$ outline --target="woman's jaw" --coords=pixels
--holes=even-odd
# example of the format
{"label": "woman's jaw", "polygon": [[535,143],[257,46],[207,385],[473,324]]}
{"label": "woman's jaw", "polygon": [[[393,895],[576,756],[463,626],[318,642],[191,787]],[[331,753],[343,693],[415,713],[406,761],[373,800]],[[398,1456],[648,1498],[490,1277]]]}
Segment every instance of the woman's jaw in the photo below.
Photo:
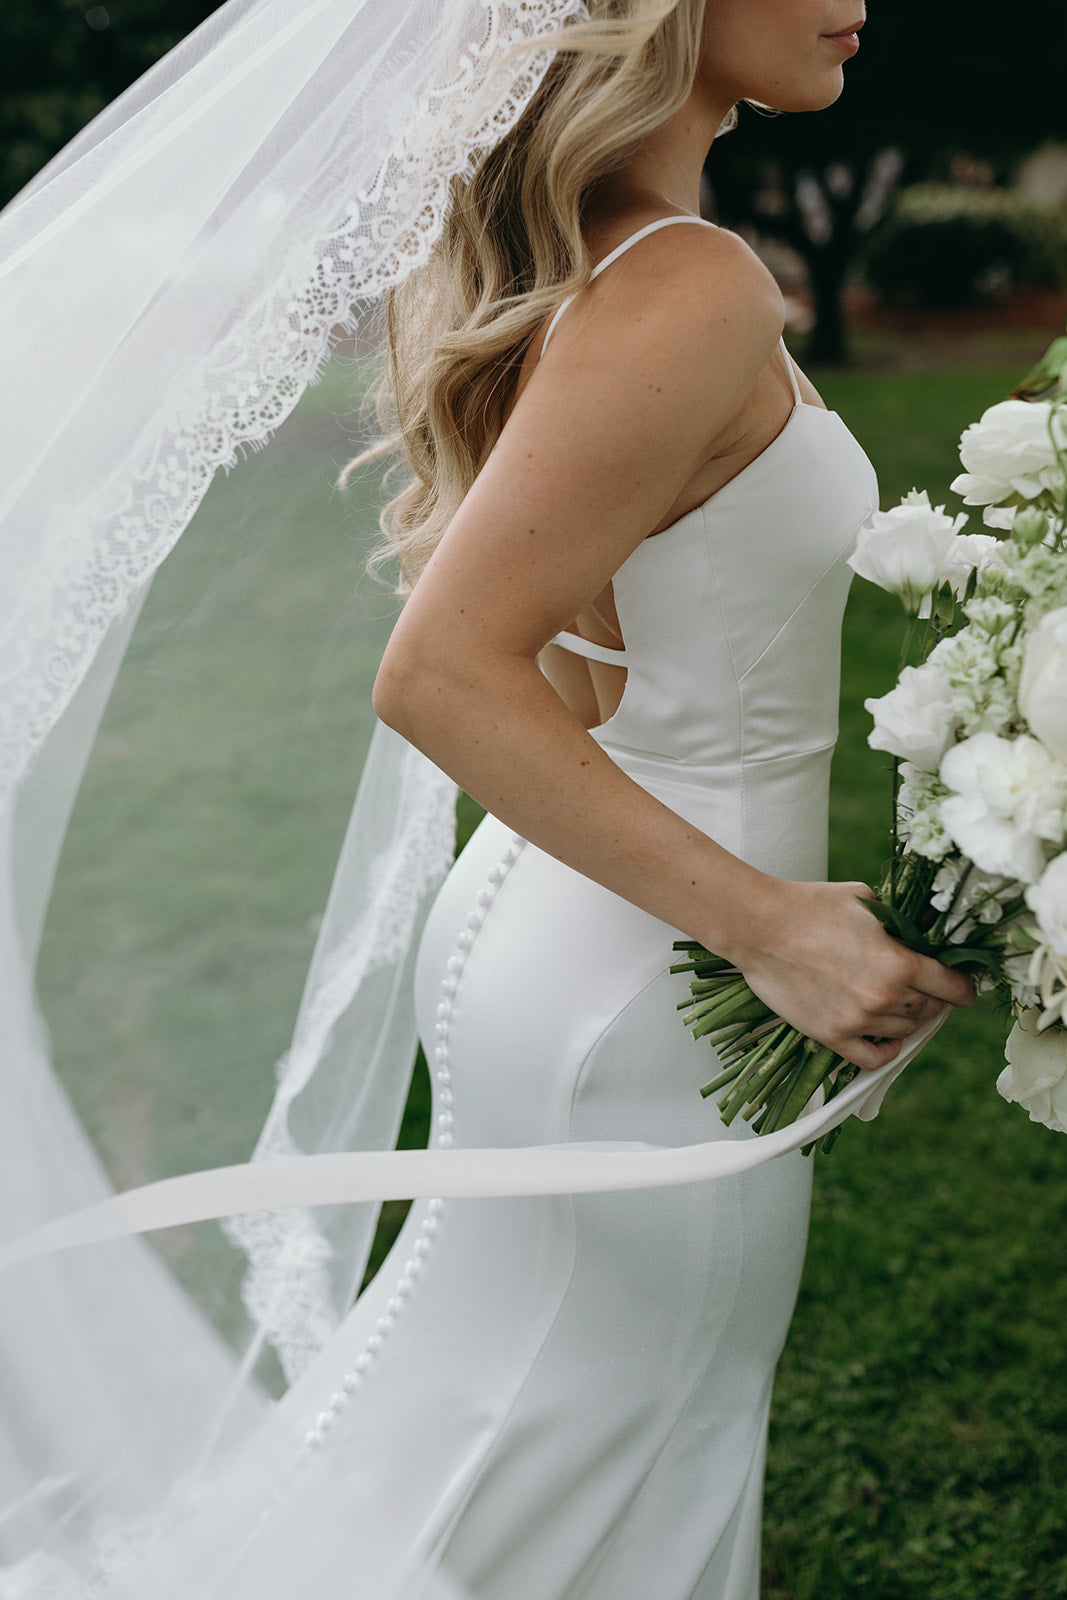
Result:
{"label": "woman's jaw", "polygon": [[831,105],[843,91],[844,63],[857,53],[866,16],[864,0],[707,0],[704,28],[703,55],[695,92],[723,117],[740,101],[750,101],[785,112],[815,111]]}

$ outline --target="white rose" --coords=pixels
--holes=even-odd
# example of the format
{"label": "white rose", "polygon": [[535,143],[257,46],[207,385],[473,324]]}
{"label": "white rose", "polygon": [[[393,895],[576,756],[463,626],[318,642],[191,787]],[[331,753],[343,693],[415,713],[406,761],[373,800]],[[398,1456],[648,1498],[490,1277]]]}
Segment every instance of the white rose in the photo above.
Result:
{"label": "white rose", "polygon": [[942,580],[948,582],[958,598],[962,598],[972,571],[976,568],[980,571],[1002,564],[1000,559],[1003,547],[1001,541],[991,534],[974,533],[957,535],[952,544]]}
{"label": "white rose", "polygon": [[890,752],[927,771],[936,772],[955,734],[957,721],[947,677],[928,660],[923,666],[903,668],[896,687],[884,696],[865,700],[864,705],[874,718],[875,726],[868,739],[871,748]]}
{"label": "white rose", "polygon": [[1047,749],[1061,761],[1067,762],[1067,607],[1061,607],[1046,614],[1026,639],[1018,695],[1019,709],[1032,731]]}
{"label": "white rose", "polygon": [[916,613],[923,598],[943,581],[958,529],[968,519],[961,513],[954,519],[944,514],[944,507],[933,508],[925,491],[912,491],[898,506],[887,512],[875,512],[858,534],[856,548],[848,563],[855,572],[884,589],[899,596],[909,612]]}
{"label": "white rose", "polygon": [[1067,851],[1054,859],[1047,867],[1038,882],[1026,890],[1026,902],[1035,914],[1044,941],[1057,956],[1067,957]]}
{"label": "white rose", "polygon": [[[958,534],[950,544],[938,583],[948,583],[957,599],[962,599],[973,570],[985,571],[993,567],[1003,565],[1001,560],[1002,544],[995,536],[987,534]],[[931,599],[928,594],[920,604],[919,615],[922,619],[930,616]]]}
{"label": "white rose", "polygon": [[[990,407],[978,422],[965,429],[960,441],[960,458],[965,470],[950,486],[970,505],[996,505],[1015,494],[1029,501],[1058,483],[1061,475],[1049,430],[1051,409],[1049,403],[1009,400]],[[1067,442],[1067,426],[1058,414],[1054,424],[1061,449]]]}
{"label": "white rose", "polygon": [[[1007,533],[1013,532],[1017,510],[1014,506],[986,506],[983,512],[983,521],[986,526]],[[953,481],[958,484],[964,481],[962,475]]]}
{"label": "white rose", "polygon": [[953,793],[942,802],[941,814],[945,827],[961,851],[983,871],[1029,884],[1036,881],[1045,867],[1044,840],[1062,841],[1067,795],[1067,769],[1054,762],[1041,744],[1026,736],[1008,739],[983,731],[949,749],[941,763],[940,777]]}
{"label": "white rose", "polygon": [[1054,1131],[1067,1132],[1067,1029],[1056,1026],[1037,1032],[1038,1010],[1026,1010],[1015,1024],[1006,1042],[1005,1052],[1008,1064],[997,1079],[996,1089],[1006,1100],[1024,1105],[1032,1121],[1040,1123]]}

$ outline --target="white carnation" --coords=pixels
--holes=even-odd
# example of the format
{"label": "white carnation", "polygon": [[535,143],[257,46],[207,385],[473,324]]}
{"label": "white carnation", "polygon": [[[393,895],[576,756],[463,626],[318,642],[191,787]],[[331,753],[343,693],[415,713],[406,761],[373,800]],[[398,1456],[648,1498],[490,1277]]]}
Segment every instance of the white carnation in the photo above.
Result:
{"label": "white carnation", "polygon": [[946,828],[961,851],[984,872],[1034,884],[1044,869],[1046,854],[1043,841],[1062,842],[1067,801],[1067,768],[1055,763],[1039,741],[1025,736],[1008,740],[984,731],[954,746],[945,756],[939,773],[952,794],[942,802],[941,815]]}
{"label": "white carnation", "polygon": [[933,508],[925,491],[912,491],[898,506],[887,512],[875,512],[858,534],[856,548],[849,562],[855,572],[901,598],[907,610],[916,613],[923,598],[944,581],[958,530],[968,520],[963,512],[954,518],[945,515],[944,506]]}
{"label": "white carnation", "polygon": [[1032,731],[1047,749],[1061,761],[1067,762],[1067,607],[1061,607],[1046,614],[1026,638],[1018,694],[1019,709]]}
{"label": "white carnation", "polygon": [[887,751],[931,772],[936,772],[955,734],[958,723],[947,678],[931,660],[918,667],[906,667],[902,670],[897,686],[883,697],[864,700],[865,708],[874,716],[875,726],[868,739],[871,748]]}
{"label": "white carnation", "polygon": [[1006,1100],[1021,1104],[1027,1109],[1031,1121],[1040,1123],[1054,1131],[1067,1132],[1067,1029],[1054,1026],[1038,1032],[1039,1011],[1026,1010],[1013,1027],[1006,1043],[1005,1052],[1008,1064],[997,1079],[996,1089]]}
{"label": "white carnation", "polygon": [[1026,902],[1035,914],[1044,943],[1058,956],[1067,957],[1067,851],[1056,857],[1046,868],[1038,882],[1026,890]]}
{"label": "white carnation", "polygon": [[[965,470],[950,486],[963,497],[965,505],[995,506],[1015,495],[1030,501],[1046,490],[1055,488],[1063,481],[1050,434],[1051,407],[1048,403],[1007,400],[988,409],[979,421],[966,429],[960,440],[960,458]],[[1063,417],[1057,414],[1054,424],[1061,449],[1067,443],[1067,430]]]}

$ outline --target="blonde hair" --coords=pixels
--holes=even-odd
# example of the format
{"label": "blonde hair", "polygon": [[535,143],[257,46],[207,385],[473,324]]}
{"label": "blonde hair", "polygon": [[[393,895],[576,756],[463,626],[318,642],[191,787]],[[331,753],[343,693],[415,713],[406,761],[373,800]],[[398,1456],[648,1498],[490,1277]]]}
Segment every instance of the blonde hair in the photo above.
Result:
{"label": "blonde hair", "polygon": [[447,528],[501,431],[505,409],[530,338],[559,301],[587,284],[592,263],[581,230],[587,203],[597,184],[627,163],[647,136],[659,128],[687,101],[699,66],[705,0],[591,0],[590,19],[567,26],[553,42],[559,51],[516,127],[463,179],[456,179],[446,228],[429,261],[386,297],[387,354],[377,413],[387,438],[347,467],[388,452],[398,453],[410,477],[381,513],[383,544],[371,559],[372,567],[397,556],[403,593],[410,589]]}

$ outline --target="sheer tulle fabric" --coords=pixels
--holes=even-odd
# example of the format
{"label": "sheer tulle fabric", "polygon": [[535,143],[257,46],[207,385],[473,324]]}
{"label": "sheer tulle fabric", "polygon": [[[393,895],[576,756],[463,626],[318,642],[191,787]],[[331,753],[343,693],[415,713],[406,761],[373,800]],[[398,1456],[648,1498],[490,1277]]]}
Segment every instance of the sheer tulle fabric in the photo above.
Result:
{"label": "sheer tulle fabric", "polygon": [[[554,30],[579,8],[556,0],[232,0],[83,132],[0,217],[0,429],[6,470],[0,488],[0,849],[2,1229],[6,1238],[107,1195],[110,1186],[53,1074],[33,999],[33,962],[60,842],[100,716],[151,576],[188,524],[216,472],[267,441],[320,370],[334,335],[359,331],[360,308],[425,258],[442,226],[451,180],[515,121],[546,68],[547,52],[513,49]],[[129,1241],[83,1259],[35,1263],[12,1272],[0,1303],[0,1594],[58,1597],[121,1567],[171,1484],[264,1411],[263,1397],[147,1247]],[[379,736],[260,1155],[393,1141],[415,1046],[406,964],[426,903],[452,856],[452,785],[398,739]],[[377,1207],[240,1222],[252,1259],[247,1302],[293,1373],[335,1325],[360,1279]]]}

